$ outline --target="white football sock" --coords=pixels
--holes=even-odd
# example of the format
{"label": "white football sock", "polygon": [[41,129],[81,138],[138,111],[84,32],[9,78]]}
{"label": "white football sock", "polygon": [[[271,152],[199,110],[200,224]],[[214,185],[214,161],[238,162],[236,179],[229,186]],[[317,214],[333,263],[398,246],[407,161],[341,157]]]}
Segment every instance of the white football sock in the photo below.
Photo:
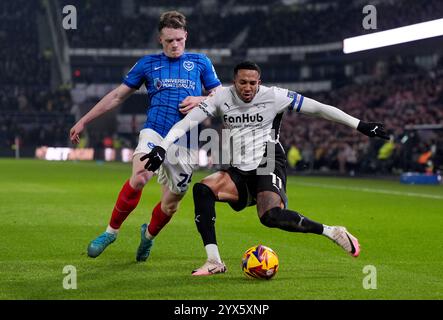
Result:
{"label": "white football sock", "polygon": [[145,237],[151,240],[155,238],[155,236],[151,235],[148,230],[148,228],[146,228],[145,235]]}
{"label": "white football sock", "polygon": [[221,259],[218,249],[218,246],[215,244],[209,244],[205,246],[205,247],[208,259],[208,260],[213,261],[220,263],[222,262]]}
{"label": "white football sock", "polygon": [[117,235],[119,231],[119,229],[115,229],[108,225],[107,229],[106,230],[107,233],[109,233]]}
{"label": "white football sock", "polygon": [[332,233],[334,229],[334,227],[332,226],[323,225],[323,235],[327,236],[328,238],[332,238]]}

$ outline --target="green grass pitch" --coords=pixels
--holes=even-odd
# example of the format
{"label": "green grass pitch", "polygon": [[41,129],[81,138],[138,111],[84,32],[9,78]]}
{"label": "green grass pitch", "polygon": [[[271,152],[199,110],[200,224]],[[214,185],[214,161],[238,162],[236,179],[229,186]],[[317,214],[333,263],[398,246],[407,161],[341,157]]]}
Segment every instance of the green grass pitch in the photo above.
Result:
{"label": "green grass pitch", "polygon": [[[443,186],[407,186],[395,181],[360,179],[304,177],[289,177],[287,188],[289,207],[316,221],[332,225],[344,225],[359,239],[362,249],[360,257],[355,259],[325,237],[308,234],[296,234],[261,226],[253,207],[236,214],[227,204],[217,204],[217,235],[221,254],[229,272],[209,277],[191,277],[191,270],[205,262],[205,252],[199,235],[194,224],[192,194],[188,193],[170,224],[157,237],[150,257],[146,263],[135,263],[135,252],[139,242],[139,229],[141,224],[148,221],[153,207],[160,199],[160,186],[152,180],[145,189],[139,206],[126,220],[116,241],[98,258],[92,259],[86,256],[86,248],[89,242],[105,229],[120,188],[131,172],[130,164],[84,162],[54,162],[2,159],[0,163],[0,299],[143,299],[147,300],[228,299],[290,300],[301,299],[443,299]],[[258,243],[270,246],[279,255],[280,269],[275,278],[269,281],[250,280],[243,275],[240,267],[243,251]],[[76,267],[77,289],[63,289],[64,278],[72,274],[62,273],[67,264]],[[192,182],[199,181],[206,173],[196,173]],[[375,266],[375,272],[364,273],[367,265]],[[365,283],[377,288],[364,288]]]}

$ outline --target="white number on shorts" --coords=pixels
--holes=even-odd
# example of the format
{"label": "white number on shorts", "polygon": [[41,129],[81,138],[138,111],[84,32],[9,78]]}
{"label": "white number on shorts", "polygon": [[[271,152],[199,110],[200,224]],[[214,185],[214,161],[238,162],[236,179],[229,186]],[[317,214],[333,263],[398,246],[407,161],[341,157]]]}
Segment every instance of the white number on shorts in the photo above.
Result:
{"label": "white number on shorts", "polygon": [[282,187],[282,182],[281,178],[277,176],[273,173],[271,173],[272,178],[272,182],[274,186],[275,186],[280,190]]}

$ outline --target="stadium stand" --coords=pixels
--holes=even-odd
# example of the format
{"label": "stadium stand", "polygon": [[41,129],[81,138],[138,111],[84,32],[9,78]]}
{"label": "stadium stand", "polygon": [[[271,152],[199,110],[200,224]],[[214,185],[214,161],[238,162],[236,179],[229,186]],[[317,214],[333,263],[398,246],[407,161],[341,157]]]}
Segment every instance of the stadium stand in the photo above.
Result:
{"label": "stadium stand", "polygon": [[66,126],[72,123],[70,93],[66,90],[51,88],[51,51],[41,47],[39,40],[37,17],[43,14],[43,9],[38,1],[17,0],[19,1],[1,1],[0,6],[0,40],[3,44],[0,49],[0,156],[12,156],[16,141],[16,137],[18,137],[23,156],[33,156],[36,145],[47,144],[65,146],[66,142]]}
{"label": "stadium stand", "polygon": [[[248,1],[228,3],[234,7],[223,10],[223,16],[218,10],[207,13],[201,11],[199,5],[192,1],[179,1],[179,7],[189,7],[188,22],[191,36],[188,43],[188,47],[199,48],[225,47],[234,39],[236,35],[247,29],[246,41],[241,43],[241,48],[316,44],[340,41],[345,37],[374,32],[439,18],[443,11],[443,2],[436,0],[427,1],[425,6],[414,0],[403,0],[377,3],[377,10],[380,17],[376,30],[361,28],[362,6],[360,1],[345,2],[341,1],[330,1],[315,5],[309,2],[305,5],[285,5],[283,1],[254,1],[253,5]],[[68,34],[71,46],[75,47],[120,48],[144,48],[153,44],[150,39],[155,38],[157,15],[151,15],[143,7],[155,6],[166,9],[177,6],[178,1],[138,1],[134,3],[134,13],[130,16],[123,16],[122,2],[118,0],[107,1],[101,0],[88,1],[84,0],[62,0],[63,4],[74,4],[81,13],[78,24],[84,26],[76,31]],[[224,9],[225,1],[215,1],[218,8]],[[234,10],[240,6],[244,10]]]}

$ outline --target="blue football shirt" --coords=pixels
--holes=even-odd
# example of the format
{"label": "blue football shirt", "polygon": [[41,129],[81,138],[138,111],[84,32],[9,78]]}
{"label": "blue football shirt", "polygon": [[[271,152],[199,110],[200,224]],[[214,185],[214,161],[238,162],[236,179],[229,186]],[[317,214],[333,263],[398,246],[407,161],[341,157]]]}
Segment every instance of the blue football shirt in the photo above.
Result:
{"label": "blue football shirt", "polygon": [[150,102],[147,112],[147,119],[143,128],[150,128],[165,137],[173,125],[185,116],[179,110],[179,104],[188,96],[202,96],[202,85],[207,91],[221,85],[214,68],[209,58],[203,54],[185,52],[180,58],[169,58],[164,53],[144,56],[140,59],[136,63],[124,78],[123,83],[132,88],[138,89],[144,84],[146,88]]}

